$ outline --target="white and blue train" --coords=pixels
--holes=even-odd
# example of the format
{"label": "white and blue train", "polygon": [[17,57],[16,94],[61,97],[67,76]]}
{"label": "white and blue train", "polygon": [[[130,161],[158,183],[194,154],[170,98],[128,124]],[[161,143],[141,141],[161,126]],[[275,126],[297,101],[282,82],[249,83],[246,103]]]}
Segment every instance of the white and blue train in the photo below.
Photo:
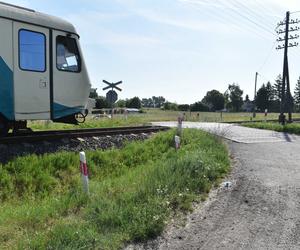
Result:
{"label": "white and blue train", "polygon": [[86,107],[91,86],[86,67],[79,43],[79,36],[72,24],[59,18],[40,13],[33,10],[0,2],[0,135],[6,135],[10,128],[16,130],[22,128],[26,128],[27,120],[51,120],[57,122],[69,123],[76,124],[78,121],[77,117],[86,115]]}

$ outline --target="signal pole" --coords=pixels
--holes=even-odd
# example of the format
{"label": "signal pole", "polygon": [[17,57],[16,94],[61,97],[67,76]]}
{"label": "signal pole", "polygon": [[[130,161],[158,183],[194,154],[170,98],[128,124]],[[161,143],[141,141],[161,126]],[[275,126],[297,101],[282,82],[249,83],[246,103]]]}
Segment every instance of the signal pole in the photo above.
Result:
{"label": "signal pole", "polygon": [[254,101],[253,114],[253,118],[257,117],[256,116],[256,94],[257,84],[258,72],[256,72],[255,77],[255,81],[254,96]]}
{"label": "signal pole", "polygon": [[285,34],[283,38],[279,37],[276,42],[284,42],[284,45],[278,45],[276,49],[279,50],[284,49],[283,71],[282,88],[280,108],[279,122],[283,125],[285,124],[285,112],[288,111],[288,122],[292,122],[292,97],[290,91],[289,71],[288,62],[288,48],[298,46],[298,42],[291,43],[290,40],[298,39],[300,35],[290,35],[289,37],[289,32],[294,32],[300,29],[298,26],[294,27],[290,27],[290,25],[299,24],[299,19],[294,20],[294,19],[290,20],[290,13],[289,10],[286,14],[285,21],[280,22],[277,27],[285,26],[285,30],[279,29],[277,32],[278,35]]}

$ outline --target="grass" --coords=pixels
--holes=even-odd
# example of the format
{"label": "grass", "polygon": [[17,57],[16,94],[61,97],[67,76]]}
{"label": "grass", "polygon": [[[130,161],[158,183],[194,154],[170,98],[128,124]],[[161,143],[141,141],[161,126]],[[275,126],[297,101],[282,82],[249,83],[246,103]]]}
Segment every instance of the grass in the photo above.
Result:
{"label": "grass", "polygon": [[0,246],[4,249],[119,249],[129,242],[143,241],[161,234],[173,213],[189,211],[193,202],[205,198],[211,187],[216,184],[227,172],[230,165],[226,148],[217,138],[199,130],[184,130],[181,149],[175,152],[173,142],[174,130],[161,133],[146,141],[130,143],[120,150],[114,149],[106,151],[93,151],[87,152],[87,156],[90,173],[90,197],[85,196],[82,192],[78,166],[78,154],[66,152],[41,156],[33,155],[17,159],[4,165],[0,165],[0,197],[1,201],[0,210]]}
{"label": "grass", "polygon": [[284,126],[278,123],[272,122],[258,122],[254,123],[246,123],[242,124],[243,126],[253,128],[263,129],[267,130],[271,130],[279,132],[283,132],[300,135],[300,124],[298,123],[293,123],[284,125]]}
{"label": "grass", "polygon": [[[114,119],[105,118],[95,119],[91,116],[89,116],[86,122],[78,126],[56,123],[49,122],[45,121],[35,121],[29,122],[29,127],[35,130],[48,130],[59,129],[86,128],[108,127],[125,126],[133,126],[147,124],[151,122],[160,121],[176,121],[180,113],[185,113],[185,118],[187,121],[210,122],[223,122],[246,121],[250,121],[252,118],[252,113],[223,113],[222,115],[218,112],[192,112],[166,111],[158,109],[144,109],[145,113],[139,114],[129,114],[127,119],[125,119],[124,115],[115,115]],[[268,113],[268,119],[277,119],[279,114],[275,113]],[[257,113],[255,120],[264,120],[264,113]],[[293,117],[300,118],[300,114],[294,114]]]}

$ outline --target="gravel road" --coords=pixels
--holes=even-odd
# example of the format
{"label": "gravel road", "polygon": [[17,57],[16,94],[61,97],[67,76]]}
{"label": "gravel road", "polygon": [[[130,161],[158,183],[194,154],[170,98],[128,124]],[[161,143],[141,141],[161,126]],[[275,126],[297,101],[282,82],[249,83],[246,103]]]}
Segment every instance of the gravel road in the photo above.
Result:
{"label": "gravel road", "polygon": [[[218,249],[300,249],[300,137],[284,134],[229,125],[228,134],[223,136],[228,139],[241,137],[241,143],[234,139],[227,141],[229,149],[234,160],[234,165],[231,175],[225,180],[232,181],[232,186],[228,188],[221,187],[211,193],[210,197],[204,204],[200,204],[192,214],[188,215],[184,226],[171,225],[161,237],[141,245],[134,245],[126,248],[129,249]],[[210,126],[206,124],[207,130],[216,131],[216,124]],[[184,125],[191,127],[202,127],[203,123]]]}

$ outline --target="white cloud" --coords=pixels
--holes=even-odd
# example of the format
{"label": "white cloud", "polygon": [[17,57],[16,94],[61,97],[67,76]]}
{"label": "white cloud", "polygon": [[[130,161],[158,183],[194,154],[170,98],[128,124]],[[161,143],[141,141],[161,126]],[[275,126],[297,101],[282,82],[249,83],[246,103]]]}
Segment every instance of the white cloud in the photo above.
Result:
{"label": "white cloud", "polygon": [[133,46],[140,45],[144,46],[153,45],[161,43],[161,40],[155,37],[153,37],[121,31],[117,29],[110,29],[104,25],[106,22],[111,23],[116,21],[120,22],[120,19],[128,17],[128,14],[116,14],[118,13],[109,14],[96,11],[80,13],[69,15],[66,19],[70,20],[76,27],[81,35],[90,39],[85,39],[85,44],[99,44],[122,45],[128,45]]}
{"label": "white cloud", "polygon": [[151,21],[163,24],[174,26],[181,28],[184,28],[194,30],[206,30],[209,28],[207,24],[207,23],[202,22],[195,20],[184,20],[180,19],[176,16],[170,17],[166,15],[162,15],[150,10],[141,9],[137,9],[136,8],[135,13],[144,18]]}

